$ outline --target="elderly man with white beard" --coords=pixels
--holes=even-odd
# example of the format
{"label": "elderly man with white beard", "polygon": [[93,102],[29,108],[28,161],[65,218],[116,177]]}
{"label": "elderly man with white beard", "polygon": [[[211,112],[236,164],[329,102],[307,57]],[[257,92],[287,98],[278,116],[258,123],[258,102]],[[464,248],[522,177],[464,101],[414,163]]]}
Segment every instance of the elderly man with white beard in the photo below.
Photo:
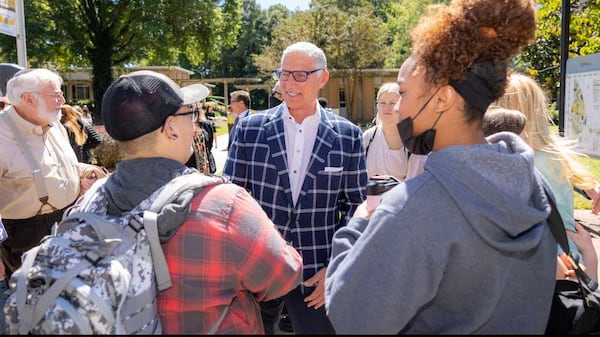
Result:
{"label": "elderly man with white beard", "polygon": [[[7,83],[6,96],[11,106],[0,112],[0,212],[8,237],[0,245],[0,249],[7,279],[21,266],[21,254],[37,245],[44,236],[49,234],[54,223],[59,221],[62,217],[64,210],[74,203],[82,191],[88,188],[95,181],[89,177],[99,178],[105,174],[98,166],[79,163],[69,141],[66,131],[60,122],[61,106],[66,102],[61,90],[62,80],[58,74],[46,69],[23,69],[16,73]],[[80,179],[84,173],[86,179]]]}

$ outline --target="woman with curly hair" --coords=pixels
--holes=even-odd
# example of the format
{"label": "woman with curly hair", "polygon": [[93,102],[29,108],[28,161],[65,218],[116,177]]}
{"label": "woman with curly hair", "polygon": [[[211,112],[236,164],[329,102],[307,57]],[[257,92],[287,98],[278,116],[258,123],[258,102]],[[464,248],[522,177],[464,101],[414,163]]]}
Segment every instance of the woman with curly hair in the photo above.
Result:
{"label": "woman with curly hair", "polygon": [[550,210],[544,191],[543,179],[534,173],[532,149],[515,134],[502,132],[485,139],[482,130],[482,118],[489,105],[503,94],[506,83],[508,59],[533,40],[536,26],[534,3],[529,0],[454,0],[450,4],[433,6],[411,33],[413,54],[403,64],[398,75],[401,97],[396,106],[401,116],[398,130],[405,145],[414,154],[429,154],[424,173],[397,186],[382,196],[380,204],[371,214],[363,203],[356,211],[352,220],[334,234],[331,260],[327,269],[325,302],[327,314],[338,334],[369,334],[544,334],[549,316],[555,283],[556,243],[545,222]]}

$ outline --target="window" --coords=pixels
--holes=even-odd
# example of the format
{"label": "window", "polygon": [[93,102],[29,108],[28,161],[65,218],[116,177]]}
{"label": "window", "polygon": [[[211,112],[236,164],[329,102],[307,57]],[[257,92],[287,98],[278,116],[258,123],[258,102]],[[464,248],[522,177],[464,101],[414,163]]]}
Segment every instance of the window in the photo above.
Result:
{"label": "window", "polygon": [[79,100],[86,100],[90,98],[90,94],[89,85],[87,84],[75,84],[77,85],[73,85],[72,100],[76,101]]}
{"label": "window", "polygon": [[346,106],[345,92],[344,88],[340,88],[339,91],[339,107],[341,108],[345,108]]}

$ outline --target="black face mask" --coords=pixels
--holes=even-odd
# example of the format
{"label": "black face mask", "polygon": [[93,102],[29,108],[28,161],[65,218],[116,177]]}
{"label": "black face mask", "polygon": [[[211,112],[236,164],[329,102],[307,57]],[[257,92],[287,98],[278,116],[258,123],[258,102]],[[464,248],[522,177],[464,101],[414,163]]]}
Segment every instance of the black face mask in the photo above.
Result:
{"label": "black face mask", "polygon": [[[397,124],[397,128],[405,147],[412,153],[419,155],[428,155],[433,149],[436,132],[437,131],[433,129],[441,117],[441,113],[434,123],[431,128],[416,136],[413,136],[413,118],[409,117],[402,120]],[[414,118],[416,119],[418,116],[425,108],[437,93],[437,90],[425,103],[417,113]]]}

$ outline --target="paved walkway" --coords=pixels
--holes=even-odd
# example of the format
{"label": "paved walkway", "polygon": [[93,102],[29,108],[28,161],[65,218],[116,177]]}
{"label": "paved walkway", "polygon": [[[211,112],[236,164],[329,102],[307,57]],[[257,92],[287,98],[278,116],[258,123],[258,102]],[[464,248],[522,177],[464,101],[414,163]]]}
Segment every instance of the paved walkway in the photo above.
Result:
{"label": "paved walkway", "polygon": [[227,133],[217,137],[217,146],[213,146],[212,152],[216,163],[217,169],[215,174],[221,175],[223,170],[224,165],[227,158],[228,151],[227,150],[228,140],[229,138]]}

